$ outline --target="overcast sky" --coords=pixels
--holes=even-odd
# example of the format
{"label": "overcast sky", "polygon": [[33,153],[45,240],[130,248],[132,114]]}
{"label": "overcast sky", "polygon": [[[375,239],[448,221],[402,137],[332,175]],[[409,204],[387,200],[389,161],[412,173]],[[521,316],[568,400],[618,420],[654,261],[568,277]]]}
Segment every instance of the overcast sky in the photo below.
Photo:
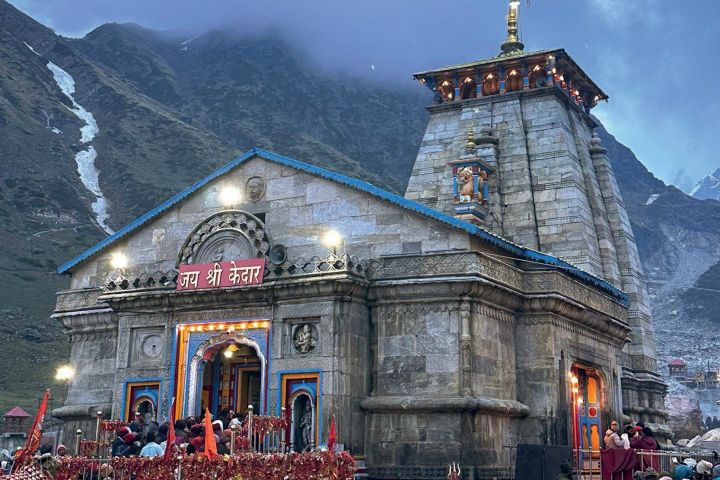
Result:
{"label": "overcast sky", "polygon": [[[687,190],[706,173],[720,167],[718,148],[720,112],[720,0],[532,0],[529,7],[524,0],[521,6],[521,31],[527,50],[564,47],[610,97],[610,102],[593,110],[617,138],[634,150],[639,159],[661,179]],[[505,0],[456,0],[449,2],[423,0],[9,0],[14,5],[63,35],[79,37],[105,22],[134,22],[156,29],[186,29],[190,34],[216,26],[230,26],[241,31],[271,28],[282,32],[326,66],[399,83],[409,83],[411,72],[495,56],[504,37]]]}

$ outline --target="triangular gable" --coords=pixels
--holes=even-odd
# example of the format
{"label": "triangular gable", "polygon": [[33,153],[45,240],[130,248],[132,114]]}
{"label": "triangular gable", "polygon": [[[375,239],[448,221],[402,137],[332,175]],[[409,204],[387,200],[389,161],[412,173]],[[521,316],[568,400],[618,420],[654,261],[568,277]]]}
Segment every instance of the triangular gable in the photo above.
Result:
{"label": "triangular gable", "polygon": [[555,266],[576,278],[600,288],[625,304],[630,304],[627,295],[608,282],[592,275],[556,257],[517,245],[480,227],[448,215],[406,198],[360,180],[258,148],[253,148],[201,180],[195,183],[143,215],[58,268],[58,273],[64,274],[76,266],[180,202],[209,183],[253,158],[258,157],[339,183],[364,192],[418,214],[428,217],[455,228],[463,230],[482,239],[490,244],[502,249],[520,258]]}

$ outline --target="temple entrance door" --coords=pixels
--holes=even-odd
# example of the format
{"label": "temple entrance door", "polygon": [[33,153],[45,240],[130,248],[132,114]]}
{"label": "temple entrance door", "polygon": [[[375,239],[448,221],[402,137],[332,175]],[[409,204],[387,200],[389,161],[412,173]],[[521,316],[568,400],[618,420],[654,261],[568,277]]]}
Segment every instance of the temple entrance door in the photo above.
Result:
{"label": "temple entrance door", "polygon": [[249,405],[253,405],[257,412],[259,407],[262,387],[261,362],[254,348],[232,341],[212,346],[203,356],[207,359],[198,366],[201,370],[201,393],[198,399],[199,403],[198,412],[204,412],[206,406],[216,419],[223,409],[230,409],[236,412],[245,412]]}
{"label": "temple entrance door", "polygon": [[599,459],[603,436],[601,410],[602,406],[602,385],[600,377],[595,369],[585,368],[575,365],[572,370],[573,387],[572,394],[574,414],[573,429],[573,443],[575,448],[585,452],[580,453],[579,458],[583,459],[583,471],[599,471]]}

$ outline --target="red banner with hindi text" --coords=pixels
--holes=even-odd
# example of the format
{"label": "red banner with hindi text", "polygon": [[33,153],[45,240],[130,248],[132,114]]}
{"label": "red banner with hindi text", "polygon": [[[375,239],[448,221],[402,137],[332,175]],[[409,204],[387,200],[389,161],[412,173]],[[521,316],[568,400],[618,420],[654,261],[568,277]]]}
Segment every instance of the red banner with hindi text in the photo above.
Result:
{"label": "red banner with hindi text", "polygon": [[177,283],[177,291],[221,288],[255,285],[260,285],[263,281],[265,260],[261,259],[245,259],[226,262],[217,262],[202,264],[180,265]]}

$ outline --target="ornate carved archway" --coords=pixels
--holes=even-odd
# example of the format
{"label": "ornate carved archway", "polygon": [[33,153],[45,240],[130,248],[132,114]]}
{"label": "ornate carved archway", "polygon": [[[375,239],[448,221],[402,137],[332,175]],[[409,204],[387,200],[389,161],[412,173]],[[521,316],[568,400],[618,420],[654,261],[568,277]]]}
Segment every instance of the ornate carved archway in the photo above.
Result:
{"label": "ornate carved archway", "polygon": [[[188,390],[187,415],[198,415],[202,412],[197,411],[198,396],[202,380],[200,374],[200,369],[202,362],[206,360],[205,356],[210,349],[226,344],[234,343],[248,346],[255,350],[257,356],[260,361],[261,392],[265,392],[266,386],[266,359],[261,350],[260,346],[253,340],[245,336],[242,332],[232,331],[227,331],[211,337],[201,343],[198,347],[190,362],[189,368],[188,385]],[[265,394],[261,393],[261,400]]]}
{"label": "ornate carved archway", "polygon": [[238,210],[226,210],[212,215],[199,224],[195,228],[187,238],[178,255],[177,266],[181,264],[204,263],[234,260],[242,258],[264,258],[267,254],[271,244],[270,238],[262,221],[250,213]]}

